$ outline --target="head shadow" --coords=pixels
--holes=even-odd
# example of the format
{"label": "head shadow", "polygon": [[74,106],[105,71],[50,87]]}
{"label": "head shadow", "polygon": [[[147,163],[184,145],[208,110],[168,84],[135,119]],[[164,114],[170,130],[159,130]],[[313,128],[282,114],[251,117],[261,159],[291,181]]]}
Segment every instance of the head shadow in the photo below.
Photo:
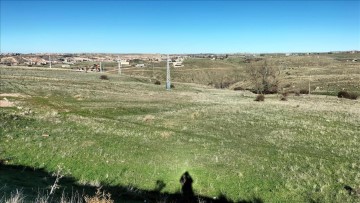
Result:
{"label": "head shadow", "polygon": [[193,180],[189,173],[189,172],[186,171],[185,173],[181,175],[180,179],[181,189],[181,193],[182,197],[186,200],[194,199],[195,196],[194,193],[192,185],[193,184]]}

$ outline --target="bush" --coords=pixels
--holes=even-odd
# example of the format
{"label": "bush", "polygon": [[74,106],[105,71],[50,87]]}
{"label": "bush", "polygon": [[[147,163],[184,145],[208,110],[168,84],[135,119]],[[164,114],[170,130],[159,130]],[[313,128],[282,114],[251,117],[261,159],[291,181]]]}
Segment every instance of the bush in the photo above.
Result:
{"label": "bush", "polygon": [[175,88],[174,84],[170,84],[170,88],[173,89]]}
{"label": "bush", "polygon": [[345,91],[342,91],[338,92],[338,98],[344,98],[356,100],[358,97],[358,95],[354,93],[349,93]]}
{"label": "bush", "polygon": [[101,74],[100,79],[105,80],[109,80],[108,76],[106,75],[102,75]]}
{"label": "bush", "polygon": [[351,95],[350,93],[350,98],[348,99],[351,99],[356,100],[358,97],[358,95],[353,93]]}
{"label": "bush", "polygon": [[338,98],[349,98],[350,96],[351,95],[347,92],[345,91],[342,91],[338,92]]}
{"label": "bush", "polygon": [[263,91],[263,94],[274,94],[278,93],[277,87],[275,86],[272,87],[268,89]]}
{"label": "bush", "polygon": [[161,82],[158,80],[157,80],[153,83],[156,85],[161,85]]}
{"label": "bush", "polygon": [[263,94],[259,94],[261,95],[257,95],[257,98],[256,96],[255,101],[264,101],[265,97]]}
{"label": "bush", "polygon": [[296,96],[300,96],[300,92],[298,91],[294,91],[294,95]]}
{"label": "bush", "polygon": [[302,89],[298,92],[301,94],[309,94],[309,90],[306,89]]}

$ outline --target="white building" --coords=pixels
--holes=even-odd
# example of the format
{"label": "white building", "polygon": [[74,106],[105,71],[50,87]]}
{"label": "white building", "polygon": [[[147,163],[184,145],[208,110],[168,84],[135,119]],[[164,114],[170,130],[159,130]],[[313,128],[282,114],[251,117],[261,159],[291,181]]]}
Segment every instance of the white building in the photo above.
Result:
{"label": "white building", "polygon": [[183,67],[184,66],[181,61],[175,61],[177,62],[173,62],[173,67]]}
{"label": "white building", "polygon": [[145,66],[145,64],[136,64],[135,67],[140,68],[144,68]]}
{"label": "white building", "polygon": [[130,64],[130,62],[128,60],[122,59],[121,58],[120,63],[122,66],[129,66]]}

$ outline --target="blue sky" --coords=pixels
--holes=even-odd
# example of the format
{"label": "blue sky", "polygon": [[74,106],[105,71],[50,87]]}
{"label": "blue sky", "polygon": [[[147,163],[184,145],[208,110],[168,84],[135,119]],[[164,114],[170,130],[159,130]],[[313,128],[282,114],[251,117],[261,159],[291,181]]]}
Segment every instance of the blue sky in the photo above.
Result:
{"label": "blue sky", "polygon": [[1,52],[19,52],[23,53],[36,52],[68,53],[72,52],[133,53],[221,53],[248,52],[255,53],[272,52],[317,52],[341,50],[360,50],[360,1],[204,1],[150,1],[83,1],[31,1],[1,0]]}

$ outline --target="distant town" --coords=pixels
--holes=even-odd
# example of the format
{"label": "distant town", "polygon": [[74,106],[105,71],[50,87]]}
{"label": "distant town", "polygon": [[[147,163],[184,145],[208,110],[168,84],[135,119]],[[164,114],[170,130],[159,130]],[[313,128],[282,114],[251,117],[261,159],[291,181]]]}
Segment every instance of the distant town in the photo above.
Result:
{"label": "distant town", "polygon": [[[101,62],[104,63],[109,63],[113,62],[120,63],[122,67],[129,67],[131,66],[140,68],[144,68],[148,66],[152,63],[159,63],[165,61],[166,63],[168,55],[162,54],[105,54],[97,53],[99,54],[81,53],[76,54],[62,53],[29,53],[25,54],[19,53],[0,53],[0,64],[10,66],[49,66],[50,63],[56,67],[66,68],[70,68],[74,65],[83,63],[86,64],[90,64],[90,62],[97,63]],[[277,56],[293,56],[318,55],[344,53],[357,54],[355,53],[360,53],[360,51],[340,51],[304,53],[264,53],[260,54],[246,53],[224,54],[201,53],[199,54],[169,54],[170,61],[173,67],[183,67],[183,61],[188,58],[207,58],[211,60],[223,60],[229,57],[246,57],[250,58],[266,56],[268,57]]]}

